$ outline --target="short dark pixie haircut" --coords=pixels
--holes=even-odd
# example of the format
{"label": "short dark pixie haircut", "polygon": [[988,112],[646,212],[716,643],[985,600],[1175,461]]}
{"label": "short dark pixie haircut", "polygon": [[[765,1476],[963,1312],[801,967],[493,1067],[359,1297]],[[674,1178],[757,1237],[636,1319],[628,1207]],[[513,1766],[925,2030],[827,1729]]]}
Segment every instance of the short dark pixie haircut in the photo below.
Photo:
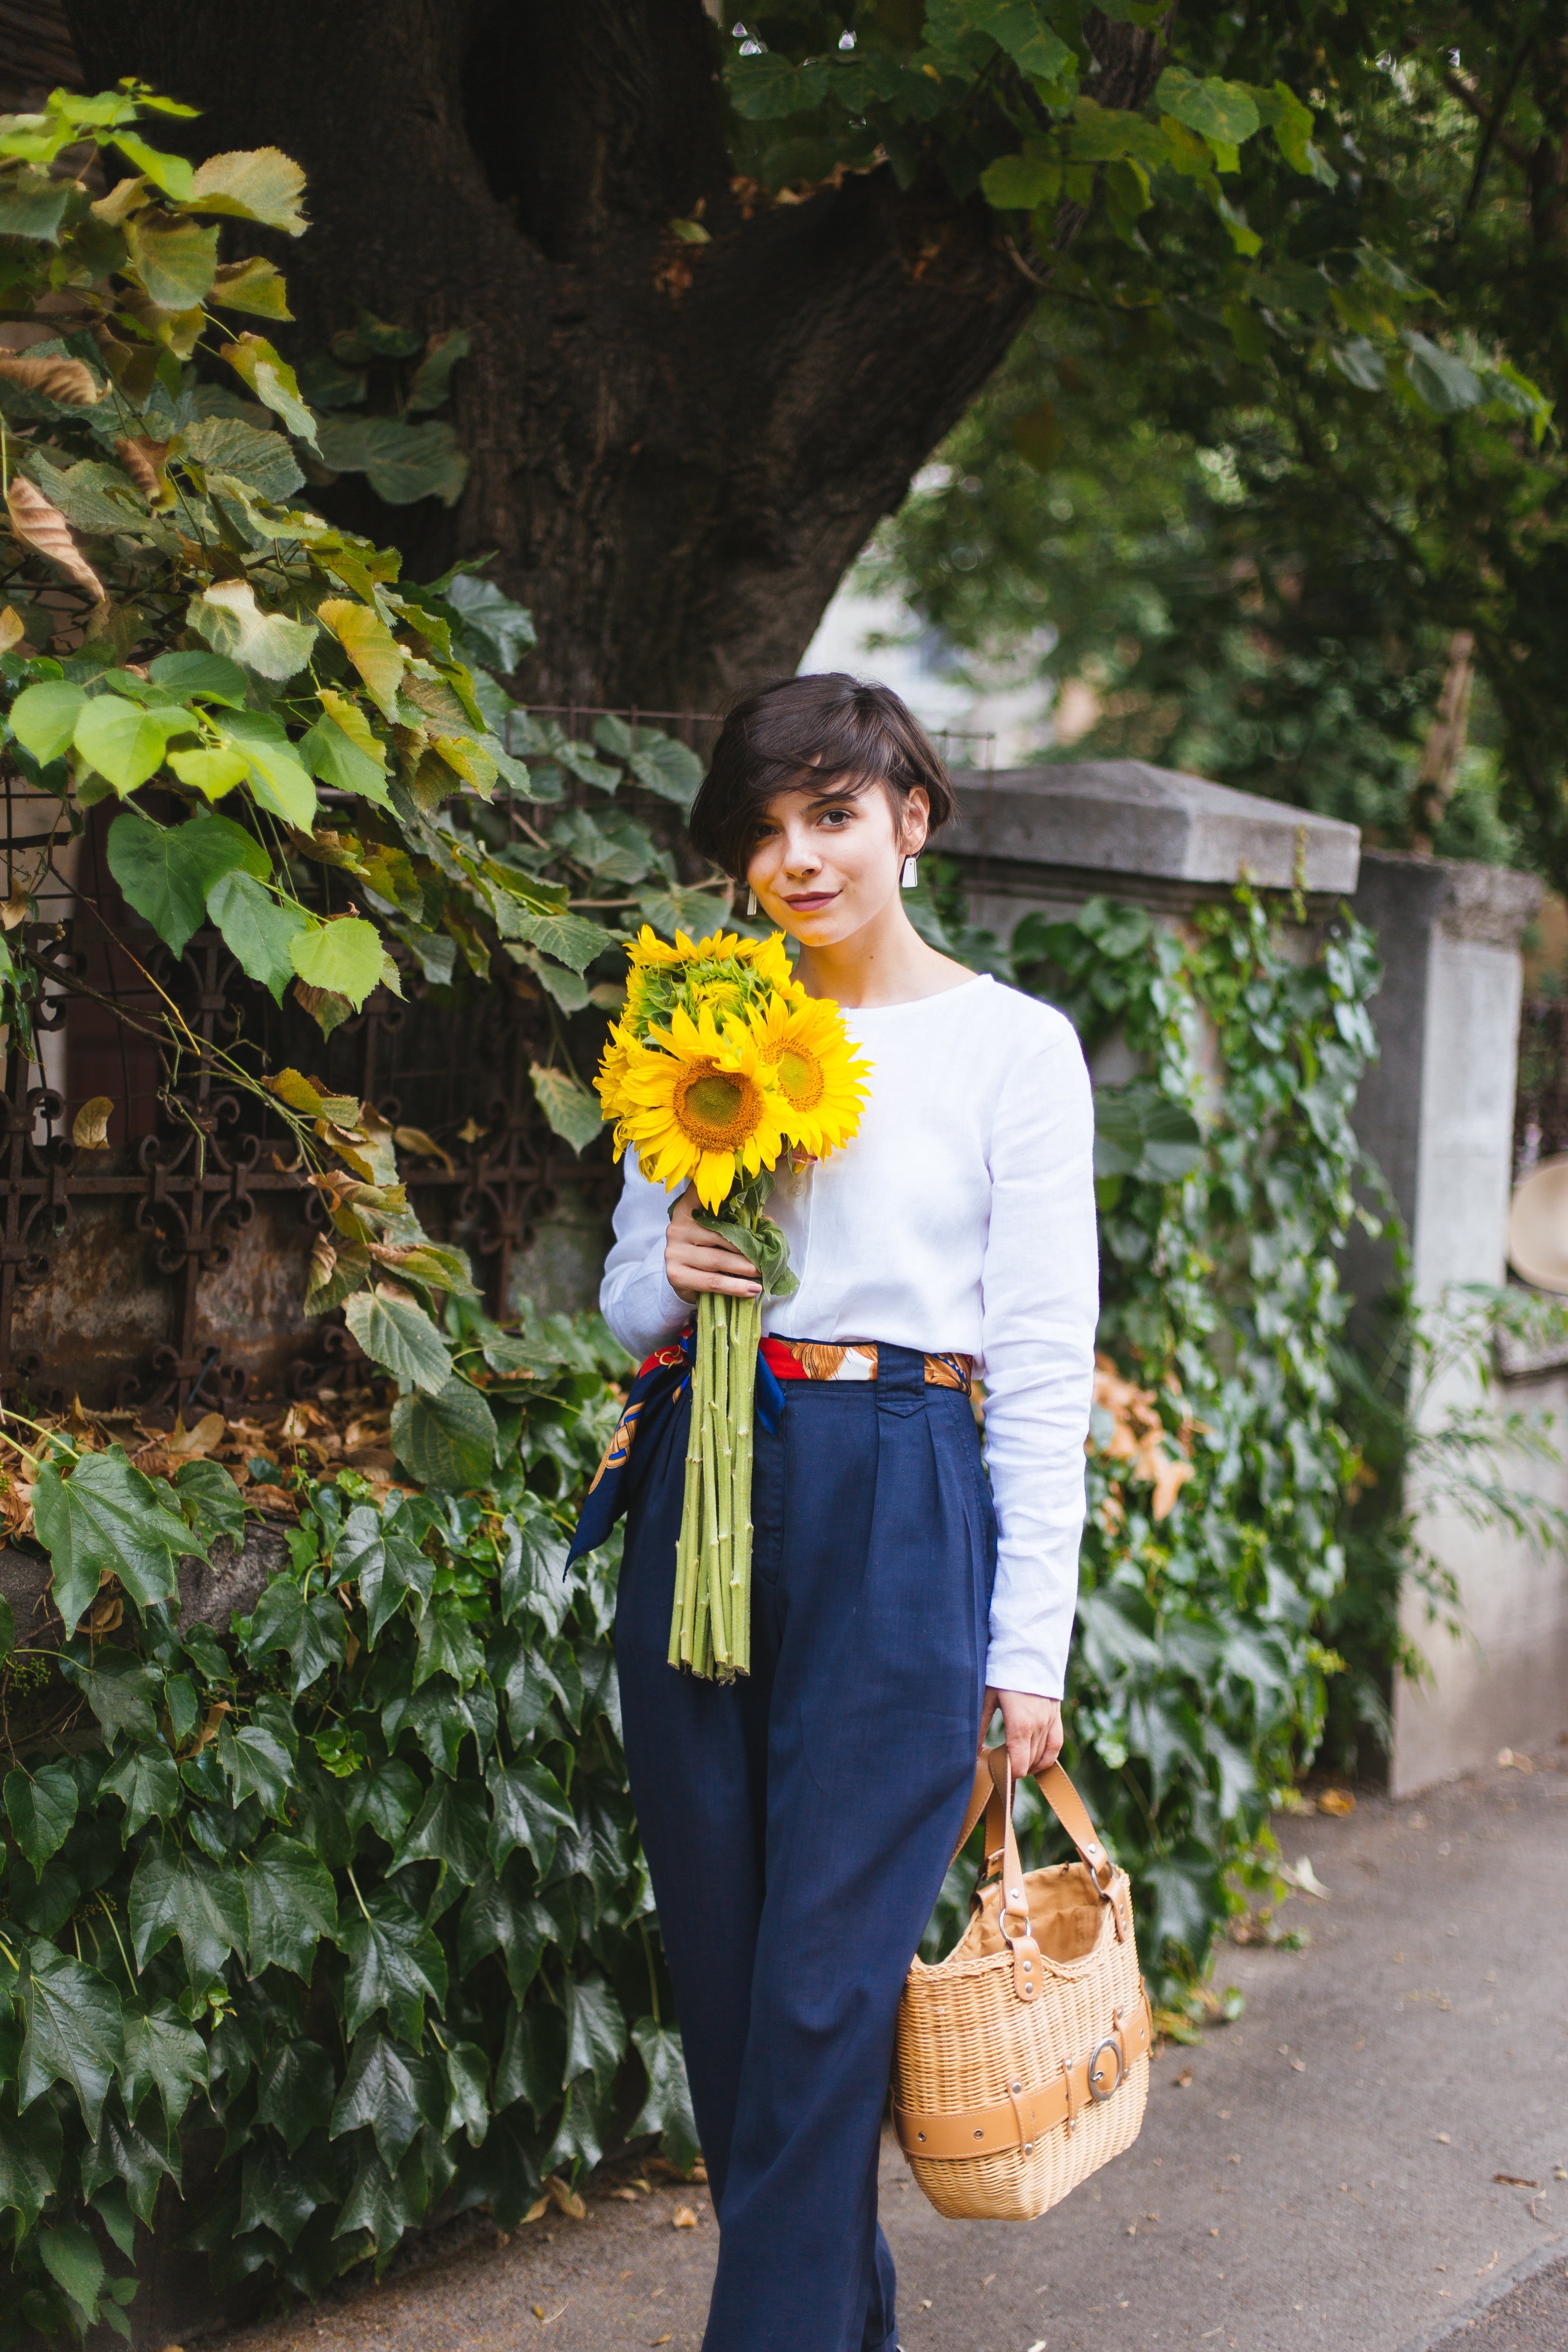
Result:
{"label": "short dark pixie haircut", "polygon": [[892,689],[840,672],[785,677],[748,695],[730,708],[707,773],[690,813],[688,831],[695,847],[739,881],[744,879],[761,813],[780,792],[815,789],[853,797],[872,784],[881,784],[899,812],[912,787],[921,786],[929,796],[931,833],[951,821],[955,802],[945,767],[923,730]]}

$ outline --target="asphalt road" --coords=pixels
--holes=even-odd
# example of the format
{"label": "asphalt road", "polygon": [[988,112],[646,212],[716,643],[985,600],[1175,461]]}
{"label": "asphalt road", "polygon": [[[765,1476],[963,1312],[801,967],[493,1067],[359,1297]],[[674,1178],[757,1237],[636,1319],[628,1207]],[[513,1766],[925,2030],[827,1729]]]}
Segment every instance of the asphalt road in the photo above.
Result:
{"label": "asphalt road", "polygon": [[[1535,2352],[1568,2342],[1568,1745],[1528,1772],[1501,1770],[1402,1805],[1366,1800],[1350,1819],[1297,1815],[1280,1824],[1285,1858],[1309,1857],[1329,1899],[1291,1898],[1289,1913],[1312,1935],[1308,1949],[1230,1948],[1216,1975],[1246,1993],[1245,2015],[1191,2051],[1166,2046],[1155,2062],[1145,2128],[1134,2147],[1038,2222],[949,2223],[924,2204],[890,2138],[884,2147],[881,2203],[900,2275],[900,2329],[906,2352],[1154,2352],[1205,2343],[1233,2352]],[[703,2192],[659,2179],[644,2194],[622,2178],[595,2185],[582,2223],[554,2215],[502,2241],[475,2218],[395,2263],[379,2287],[343,2286],[316,2311],[227,2338],[223,2352],[612,2352],[699,2346],[717,2240]]]}

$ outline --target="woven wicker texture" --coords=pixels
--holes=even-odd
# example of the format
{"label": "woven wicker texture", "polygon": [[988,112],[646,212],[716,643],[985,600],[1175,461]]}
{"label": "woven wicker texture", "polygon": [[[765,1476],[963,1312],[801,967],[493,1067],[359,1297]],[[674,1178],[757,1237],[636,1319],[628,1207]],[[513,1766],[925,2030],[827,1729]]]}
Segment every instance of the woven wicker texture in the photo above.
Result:
{"label": "woven wicker texture", "polygon": [[[1140,2000],[1141,1979],[1132,1932],[1117,1941],[1110,1902],[1100,1901],[1088,1868],[1077,1861],[1026,1874],[1023,1884],[1045,1977],[1038,1998],[1026,2003],[1015,1994],[1012,1959],[996,1923],[1000,1887],[986,1889],[953,1953],[934,1967],[914,1960],[900,2003],[893,2095],[900,2108],[947,2115],[1003,2103],[1015,2082],[1033,2090],[1060,2077],[1064,2064],[1080,2064],[1110,2029],[1119,2011],[1131,2017]],[[1026,2219],[1041,2215],[1137,2137],[1144,2111],[1150,2068],[1148,2054],[1137,2058],[1108,2101],[1085,2105],[1071,2129],[1065,2122],[1038,2139],[1027,2156],[1019,2146],[972,2157],[908,2158],[919,2185],[939,2211],[952,2218]],[[1111,1899],[1130,1918],[1130,1890],[1124,1873],[1116,1873]]]}

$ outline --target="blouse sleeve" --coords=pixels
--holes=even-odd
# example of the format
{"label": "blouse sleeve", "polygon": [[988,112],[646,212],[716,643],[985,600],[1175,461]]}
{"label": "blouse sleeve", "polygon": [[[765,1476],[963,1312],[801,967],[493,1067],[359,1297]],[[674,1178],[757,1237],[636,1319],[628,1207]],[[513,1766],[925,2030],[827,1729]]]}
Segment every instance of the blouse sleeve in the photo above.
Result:
{"label": "blouse sleeve", "polygon": [[1014,1069],[992,1129],[992,1211],[981,1278],[986,1454],[999,1524],[999,1556],[991,1609],[987,1681],[994,1688],[1061,1697],[1076,1606],[1079,1551],[1085,1511],[1085,1449],[1091,1400],[1099,1284],[1093,1160],[1093,1096],[1081,1048],[1065,1021],[1060,1032]]}
{"label": "blouse sleeve", "polygon": [[668,1193],[642,1176],[634,1150],[626,1150],[623,1191],[614,1216],[615,1241],[606,1261],[599,1295],[600,1309],[616,1338],[638,1362],[678,1333],[690,1318],[691,1309],[670,1286],[664,1273],[664,1252],[668,1223]]}

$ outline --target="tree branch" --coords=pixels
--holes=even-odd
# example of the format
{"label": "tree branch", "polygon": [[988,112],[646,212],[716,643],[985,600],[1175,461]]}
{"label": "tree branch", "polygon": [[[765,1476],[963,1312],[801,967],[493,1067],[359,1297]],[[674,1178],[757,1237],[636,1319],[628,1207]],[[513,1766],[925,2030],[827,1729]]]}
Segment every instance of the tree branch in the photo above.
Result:
{"label": "tree branch", "polygon": [[1507,89],[1495,108],[1489,112],[1479,85],[1452,69],[1444,70],[1443,79],[1446,87],[1484,127],[1483,157],[1489,142],[1496,145],[1520,169],[1527,173],[1531,167],[1531,152],[1501,129],[1500,118],[1512,90],[1513,80],[1528,49],[1527,44],[1515,66]]}

